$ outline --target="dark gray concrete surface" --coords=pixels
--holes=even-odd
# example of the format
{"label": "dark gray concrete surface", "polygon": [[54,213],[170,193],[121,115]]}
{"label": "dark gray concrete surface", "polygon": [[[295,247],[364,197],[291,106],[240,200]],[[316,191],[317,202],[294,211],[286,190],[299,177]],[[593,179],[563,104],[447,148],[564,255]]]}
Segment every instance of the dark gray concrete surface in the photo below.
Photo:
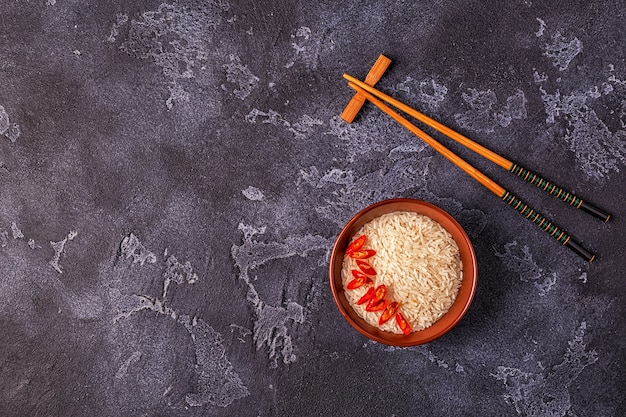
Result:
{"label": "dark gray concrete surface", "polygon": [[[455,1],[154,1],[39,0],[1,2],[0,23],[0,416],[31,416],[623,416],[626,365],[625,284],[626,103],[625,14],[623,2]],[[332,301],[326,272],[329,250],[342,225],[359,210],[376,201],[397,196],[423,199],[449,211],[467,229],[477,252],[480,279],[472,307],[457,327],[439,340],[415,348],[392,348],[366,340],[345,322]],[[394,60],[379,88],[614,214],[606,224],[561,202],[439,136],[452,149],[560,225],[600,258],[587,264],[369,104],[351,126],[338,117],[352,93],[341,76],[345,71],[362,79],[381,52]]]}

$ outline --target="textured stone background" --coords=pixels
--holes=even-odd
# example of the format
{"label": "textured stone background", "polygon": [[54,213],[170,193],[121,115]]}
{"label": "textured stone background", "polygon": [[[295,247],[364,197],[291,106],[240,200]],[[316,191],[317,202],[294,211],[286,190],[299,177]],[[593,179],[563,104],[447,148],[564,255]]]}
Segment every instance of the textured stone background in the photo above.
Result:
{"label": "textured stone background", "polygon": [[[622,2],[456,1],[321,1],[116,1],[39,0],[1,2],[0,37],[0,416],[293,416],[623,416],[626,367],[624,204],[626,192],[626,107],[625,14]],[[369,203],[400,196],[424,199],[448,210],[469,231],[478,255],[480,280],[473,306],[457,328],[435,342],[415,348],[391,348],[366,340],[341,318],[329,292],[326,268],[330,247],[344,222]],[[379,87],[610,212],[615,218],[606,224],[572,208],[455,145],[451,147],[498,182],[518,194],[597,253],[600,260],[588,265],[369,105],[351,126],[337,117],[352,94],[341,76],[344,71],[362,78],[381,52],[395,61]]]}

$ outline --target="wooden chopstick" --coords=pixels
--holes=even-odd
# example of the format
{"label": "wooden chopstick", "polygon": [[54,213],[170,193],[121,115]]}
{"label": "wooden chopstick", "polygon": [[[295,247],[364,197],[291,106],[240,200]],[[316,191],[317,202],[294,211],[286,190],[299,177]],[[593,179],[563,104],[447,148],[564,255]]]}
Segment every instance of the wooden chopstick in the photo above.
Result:
{"label": "wooden chopstick", "polygon": [[579,243],[575,242],[568,233],[558,227],[544,217],[512,194],[499,185],[433,138],[386,105],[376,97],[357,84],[351,81],[348,85],[362,95],[380,109],[414,134],[469,175],[510,205],[523,215],[564,245],[589,262],[593,262],[597,257],[582,247]]}
{"label": "wooden chopstick", "polygon": [[479,144],[403,103],[347,74],[344,74],[344,78],[375,96],[434,129],[501,167],[517,175],[517,176],[546,191],[550,194],[577,208],[582,210],[606,222],[611,218],[610,214],[599,208],[583,200],[572,193],[544,179],[538,175],[503,157]]}

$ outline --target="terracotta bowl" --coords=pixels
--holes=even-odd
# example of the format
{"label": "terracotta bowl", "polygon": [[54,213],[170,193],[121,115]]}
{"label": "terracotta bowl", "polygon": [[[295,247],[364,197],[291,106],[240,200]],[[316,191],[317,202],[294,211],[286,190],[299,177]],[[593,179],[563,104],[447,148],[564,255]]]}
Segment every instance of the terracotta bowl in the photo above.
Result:
{"label": "terracotta bowl", "polygon": [[[451,330],[461,319],[469,308],[474,295],[477,283],[477,266],[475,252],[467,234],[455,219],[446,212],[436,206],[421,200],[402,198],[383,201],[372,205],[362,210],[353,217],[342,230],[337,238],[332,250],[329,267],[330,286],[335,301],[341,313],[351,326],[368,338],[387,345],[400,346],[412,346],[426,343],[434,340]],[[420,331],[413,332],[408,335],[389,333],[369,324],[357,315],[345,297],[341,274],[344,251],[355,234],[364,224],[379,216],[396,211],[407,211],[414,212],[427,216],[441,224],[452,236],[459,247],[463,269],[461,286],[456,299],[449,311],[430,327]]]}

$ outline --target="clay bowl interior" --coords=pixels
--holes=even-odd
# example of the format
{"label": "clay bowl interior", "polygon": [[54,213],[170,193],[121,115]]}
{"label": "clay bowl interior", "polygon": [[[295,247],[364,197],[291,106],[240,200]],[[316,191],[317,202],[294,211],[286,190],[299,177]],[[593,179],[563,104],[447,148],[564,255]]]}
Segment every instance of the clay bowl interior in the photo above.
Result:
{"label": "clay bowl interior", "polygon": [[[351,326],[368,338],[387,345],[398,346],[413,346],[429,342],[436,339],[451,330],[460,320],[469,308],[476,289],[477,279],[477,265],[474,249],[466,233],[456,220],[443,210],[432,204],[416,199],[399,198],[380,202],[372,205],[360,211],[343,228],[336,240],[331,253],[329,268],[330,287],[336,303],[341,313]],[[463,271],[461,286],[457,297],[450,310],[429,328],[406,335],[382,331],[366,322],[354,311],[345,297],[341,274],[344,251],[357,231],[366,223],[379,216],[396,211],[406,211],[415,212],[429,217],[441,224],[452,236],[459,247]]]}

